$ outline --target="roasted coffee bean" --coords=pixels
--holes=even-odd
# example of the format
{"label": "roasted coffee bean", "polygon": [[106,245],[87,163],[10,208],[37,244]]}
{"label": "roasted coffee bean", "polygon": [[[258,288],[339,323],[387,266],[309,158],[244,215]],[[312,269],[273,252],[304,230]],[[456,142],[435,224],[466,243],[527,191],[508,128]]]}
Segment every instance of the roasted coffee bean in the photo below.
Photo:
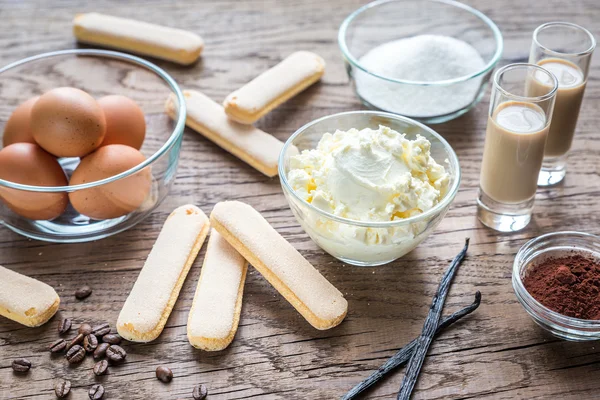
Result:
{"label": "roasted coffee bean", "polygon": [[80,333],[72,339],[71,340],[68,344],[66,348],[68,350],[74,346],[77,345],[81,344],[83,341],[85,336],[84,335]]}
{"label": "roasted coffee bean", "polygon": [[64,398],[67,397],[70,392],[71,388],[71,382],[67,380],[62,380],[58,382],[57,382],[54,388],[56,396],[56,397],[60,398]]}
{"label": "roasted coffee bean", "polygon": [[32,365],[30,361],[24,358],[19,358],[12,361],[12,368],[15,372],[24,373],[28,372],[30,370],[31,366]]}
{"label": "roasted coffee bean", "polygon": [[127,355],[126,351],[121,347],[118,345],[111,345],[107,348],[106,353],[106,357],[111,361],[117,363],[124,361]]}
{"label": "roasted coffee bean", "polygon": [[93,358],[96,360],[100,359],[104,357],[105,357],[107,348],[111,345],[108,343],[99,343],[95,351],[94,349]]}
{"label": "roasted coffee bean", "polygon": [[91,295],[92,293],[92,289],[88,286],[87,285],[78,289],[75,293],[75,297],[80,300],[84,299]]}
{"label": "roasted coffee bean", "polygon": [[97,337],[93,334],[90,334],[85,336],[83,343],[83,348],[89,353],[93,352],[97,347],[98,345],[98,341]]}
{"label": "roasted coffee bean", "polygon": [[103,323],[97,325],[92,328],[92,332],[94,335],[102,337],[103,336],[109,334],[111,330],[109,324],[107,323]]}
{"label": "roasted coffee bean", "polygon": [[49,349],[51,353],[57,353],[61,352],[65,350],[67,346],[67,341],[63,339],[59,339],[54,342],[51,345]]}
{"label": "roasted coffee bean", "polygon": [[105,360],[101,360],[94,365],[93,369],[94,375],[99,376],[103,375],[107,372],[108,366],[108,361]]}
{"label": "roasted coffee bean", "polygon": [[173,375],[172,370],[167,367],[163,366],[159,366],[156,370],[156,378],[165,383],[169,383],[173,379]]}
{"label": "roasted coffee bean", "polygon": [[192,395],[195,400],[203,400],[207,397],[208,393],[207,387],[203,384],[199,384],[194,387]]}
{"label": "roasted coffee bean", "polygon": [[102,341],[106,343],[113,344],[120,344],[122,340],[121,336],[117,334],[107,334],[102,337]]}
{"label": "roasted coffee bean", "polygon": [[89,389],[88,394],[88,395],[91,400],[99,400],[103,398],[105,391],[103,386],[99,384],[95,384]]}
{"label": "roasted coffee bean", "polygon": [[72,326],[72,322],[71,319],[67,318],[65,318],[61,320],[58,325],[58,334],[61,335],[66,333],[70,330]]}
{"label": "roasted coffee bean", "polygon": [[84,323],[82,324],[81,324],[78,330],[78,333],[85,335],[92,333],[92,328],[89,324],[85,323]]}
{"label": "roasted coffee bean", "polygon": [[69,349],[66,354],[65,357],[69,363],[70,364],[74,364],[79,363],[84,360],[86,353],[84,349],[84,348],[79,345],[75,345]]}

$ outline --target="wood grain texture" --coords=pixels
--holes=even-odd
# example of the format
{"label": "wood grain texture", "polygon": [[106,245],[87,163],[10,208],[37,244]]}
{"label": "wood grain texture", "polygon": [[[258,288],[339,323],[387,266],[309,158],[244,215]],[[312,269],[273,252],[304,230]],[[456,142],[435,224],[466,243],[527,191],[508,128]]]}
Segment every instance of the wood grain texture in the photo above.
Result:
{"label": "wood grain texture", "polygon": [[[483,303],[476,312],[448,330],[436,340],[425,363],[414,399],[596,399],[600,390],[600,351],[594,343],[568,343],[552,338],[537,328],[515,299],[510,281],[512,262],[519,247],[529,239],[543,233],[567,229],[598,233],[600,181],[598,126],[600,122],[600,54],[595,55],[566,179],[562,185],[538,191],[534,221],[523,232],[503,236],[483,227],[475,217],[475,200],[489,97],[462,118],[435,127],[454,147],[462,165],[463,181],[458,196],[436,232],[410,254],[392,264],[369,270],[342,264],[320,250],[301,229],[288,208],[277,179],[269,179],[195,133],[186,129],[177,180],[168,199],[147,220],[125,233],[94,243],[59,245],[29,240],[0,228],[0,264],[42,280],[55,287],[62,299],[59,314],[48,324],[34,330],[0,318],[0,399],[50,399],[54,382],[64,377],[73,381],[72,399],[86,399],[88,387],[99,380],[106,387],[106,399],[190,399],[193,384],[206,383],[212,399],[333,399],[339,397],[419,333],[437,284],[450,259],[460,250],[465,236],[471,237],[470,251],[452,286],[445,309],[448,313],[470,303],[476,290],[482,291]],[[232,345],[225,351],[210,354],[190,347],[186,335],[186,323],[205,250],[194,264],[163,334],[153,344],[125,344],[129,361],[100,378],[93,378],[91,358],[71,369],[61,357],[52,358],[46,348],[57,337],[56,326],[60,317],[73,317],[74,323],[106,321],[114,325],[122,305],[169,211],[190,201],[209,213],[216,201],[244,200],[262,212],[269,222],[347,296],[350,314],[337,329],[317,332],[254,270],[249,270],[239,331]],[[0,1],[0,65],[42,52],[77,47],[71,34],[71,19],[76,12],[98,11],[192,30],[202,35],[207,44],[201,62],[187,68],[158,61],[184,88],[199,89],[217,101],[296,49],[307,49],[322,55],[329,66],[322,81],[262,119],[257,126],[283,140],[304,123],[328,114],[362,108],[351,91],[336,41],[339,23],[364,1],[190,0],[168,1],[6,1]],[[586,26],[599,38],[600,3],[596,0],[530,2],[519,0],[469,0],[471,4],[493,18],[505,36],[504,62],[527,59],[532,29],[545,21],[566,20]],[[402,373],[396,373],[364,397],[392,399],[399,387]],[[16,357],[28,357],[34,366],[27,376],[14,376],[9,364]],[[176,378],[167,386],[153,376],[158,365],[170,366]],[[76,301],[74,291],[85,283],[95,290],[86,301]]]}

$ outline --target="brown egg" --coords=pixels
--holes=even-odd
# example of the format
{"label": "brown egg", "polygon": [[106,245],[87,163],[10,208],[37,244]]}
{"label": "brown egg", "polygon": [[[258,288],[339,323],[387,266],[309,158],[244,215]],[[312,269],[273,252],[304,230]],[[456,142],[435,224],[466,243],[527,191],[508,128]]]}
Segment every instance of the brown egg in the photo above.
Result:
{"label": "brown egg", "polygon": [[30,126],[30,120],[31,108],[40,96],[36,96],[20,104],[13,112],[6,123],[3,135],[3,146],[5,147],[15,143],[25,142],[26,143],[35,143]]}
{"label": "brown egg", "polygon": [[106,121],[102,110],[96,100],[84,91],[69,87],[61,87],[46,92],[36,101],[31,111],[31,127],[35,141],[45,150],[58,157],[78,157],[85,156],[99,147],[104,138],[106,130]]}
{"label": "brown egg", "polygon": [[[104,185],[88,189],[78,190],[70,193],[69,197],[72,205],[80,213],[94,219],[107,219],[116,218],[127,214],[139,208],[150,193],[151,185],[151,177],[150,168],[147,167],[135,174]],[[128,170],[143,162],[145,158],[139,151],[131,147],[119,144],[114,144],[101,147],[96,151],[82,159],[80,164],[73,173],[69,185],[77,185],[96,181],[107,178]]]}
{"label": "brown egg", "polygon": [[[11,182],[35,186],[67,186],[67,179],[65,174],[57,160],[36,144],[26,143],[15,143],[0,150],[0,178]],[[63,213],[68,203],[68,197],[66,193],[43,193],[0,187],[0,197],[6,206],[23,217],[35,220],[48,220],[56,218]]]}
{"label": "brown egg", "polygon": [[99,99],[98,103],[101,107],[105,115],[107,128],[105,136],[101,146],[112,144],[121,144],[129,146],[139,150],[142,146],[145,137],[146,127],[144,114],[140,107],[130,98],[120,95],[109,95]]}

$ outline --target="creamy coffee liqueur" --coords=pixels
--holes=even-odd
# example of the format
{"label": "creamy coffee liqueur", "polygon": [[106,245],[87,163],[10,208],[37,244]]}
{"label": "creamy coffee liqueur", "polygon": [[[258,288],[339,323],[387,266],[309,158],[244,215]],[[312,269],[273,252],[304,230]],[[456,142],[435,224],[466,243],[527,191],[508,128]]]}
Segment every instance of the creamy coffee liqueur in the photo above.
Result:
{"label": "creamy coffee liqueur", "polygon": [[[556,96],[553,114],[545,150],[545,157],[557,157],[566,154],[571,146],[582,101],[586,84],[583,73],[579,67],[569,61],[552,58],[542,60],[537,64],[556,75],[559,85]],[[548,93],[552,87],[552,83],[548,76],[541,72],[536,72],[533,78],[528,80],[527,95],[533,97],[541,96]]]}
{"label": "creamy coffee liqueur", "polygon": [[481,187],[485,194],[497,202],[516,204],[529,200],[534,197],[537,187],[537,181],[544,154],[544,148],[548,132],[545,113],[539,106],[528,103],[513,101],[508,101],[500,104],[488,119],[481,174]]}

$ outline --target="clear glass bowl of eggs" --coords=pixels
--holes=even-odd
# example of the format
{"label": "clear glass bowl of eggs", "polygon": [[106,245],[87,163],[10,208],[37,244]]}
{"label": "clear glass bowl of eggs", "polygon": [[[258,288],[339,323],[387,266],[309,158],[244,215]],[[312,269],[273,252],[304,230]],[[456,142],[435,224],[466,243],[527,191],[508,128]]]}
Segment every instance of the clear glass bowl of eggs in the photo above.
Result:
{"label": "clear glass bowl of eggs", "polygon": [[[0,223],[16,232],[31,238],[56,242],[81,242],[103,238],[130,228],[151,213],[167,195],[175,178],[185,121],[185,106],[182,93],[173,79],[160,68],[140,58],[112,51],[82,49],[52,52],[21,60],[0,69],[0,206]],[[175,96],[175,111],[170,118],[165,112],[165,101],[170,96]]]}

